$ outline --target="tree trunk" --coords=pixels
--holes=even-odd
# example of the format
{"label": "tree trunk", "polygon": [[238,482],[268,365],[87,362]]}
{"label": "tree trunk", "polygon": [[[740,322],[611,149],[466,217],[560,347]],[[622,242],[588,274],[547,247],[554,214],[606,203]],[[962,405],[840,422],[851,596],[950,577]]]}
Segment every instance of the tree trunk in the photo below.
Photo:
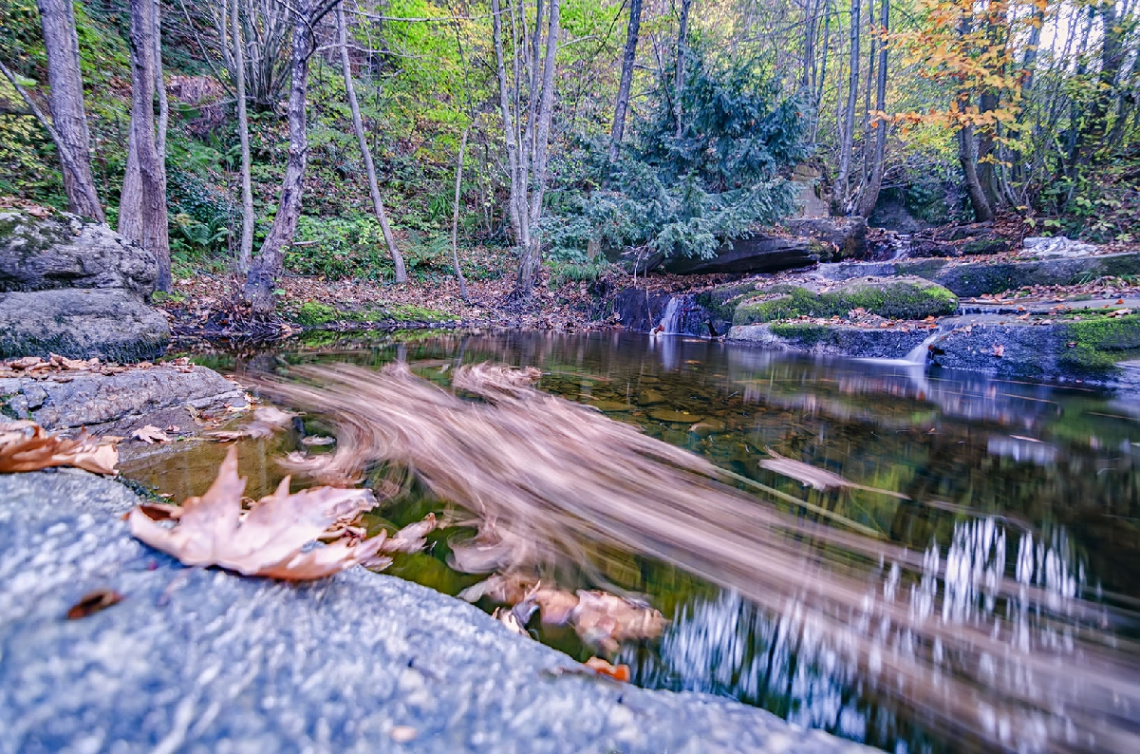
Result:
{"label": "tree trunk", "polygon": [[493,39],[496,61],[496,68],[500,99],[500,110],[506,142],[509,176],[509,195],[508,210],[510,223],[516,246],[522,249],[529,245],[529,221],[520,212],[519,194],[520,162],[518,134],[512,113],[511,103],[512,99],[505,66],[500,0],[491,0],[492,8]]}
{"label": "tree trunk", "polygon": [[543,65],[542,86],[538,115],[538,126],[534,144],[533,175],[533,185],[530,190],[529,218],[531,225],[528,245],[522,250],[516,292],[519,297],[528,297],[533,288],[541,263],[541,241],[538,235],[538,223],[541,217],[547,177],[547,158],[550,130],[553,113],[557,48],[560,31],[560,0],[549,0],[548,21],[545,56]]}
{"label": "tree trunk", "polygon": [[688,31],[688,22],[692,0],[682,0],[681,13],[680,13],[673,92],[673,105],[676,137],[681,138],[683,131],[683,110],[681,102],[685,80],[686,50]]}
{"label": "tree trunk", "polygon": [[859,55],[860,35],[861,0],[851,0],[850,9],[850,61],[847,100],[843,112],[838,174],[832,197],[832,213],[838,215],[845,214],[850,170],[851,153],[853,145],[855,113],[858,95],[860,59]]}
{"label": "tree trunk", "polygon": [[627,37],[623,52],[621,78],[616,103],[609,150],[609,160],[612,164],[618,159],[620,146],[623,136],[630,95],[630,91],[638,41],[642,8],[642,0],[631,0]]}
{"label": "tree trunk", "polygon": [[399,250],[388,221],[379,188],[375,166],[368,143],[355,91],[350,60],[347,45],[347,31],[343,7],[338,5],[336,13],[342,68],[355,131],[366,169],[373,208],[381,227],[386,246],[395,268],[395,283],[407,283],[407,275],[403,258]]}
{"label": "tree trunk", "polygon": [[312,0],[297,0],[293,8],[295,16],[291,57],[291,79],[287,115],[289,130],[289,145],[286,169],[280,192],[277,212],[271,229],[250,268],[244,287],[244,296],[251,305],[254,313],[262,315],[272,312],[275,306],[274,289],[283,269],[285,247],[292,243],[302,206],[304,173],[307,154],[306,101],[309,56],[313,46],[311,10]]}
{"label": "tree trunk", "polygon": [[1101,0],[1097,6],[1102,20],[1102,41],[1100,71],[1097,80],[1097,93],[1093,100],[1082,136],[1078,158],[1079,164],[1088,164],[1094,161],[1097,152],[1107,146],[1104,139],[1112,106],[1112,100],[1117,94],[1116,80],[1125,57],[1122,42],[1121,25],[1117,24],[1116,0]]}
{"label": "tree trunk", "polygon": [[464,129],[458,155],[453,210],[451,242],[452,240],[452,254],[455,273],[459,283],[461,297],[464,301],[468,300],[466,281],[461,268],[458,253],[458,223],[460,211],[461,190],[465,151],[470,127]]}
{"label": "tree trunk", "polygon": [[[875,129],[875,146],[868,186],[862,198],[859,214],[868,218],[873,212],[878,200],[885,168],[885,143],[889,126],[887,121],[878,119]],[[885,99],[887,78],[888,48],[885,36],[879,47],[875,110],[881,113],[885,111]],[[882,35],[889,32],[890,11],[890,0],[880,0],[880,23]]]}
{"label": "tree trunk", "polygon": [[236,81],[236,99],[241,156],[241,178],[242,226],[237,269],[242,274],[247,274],[251,263],[255,221],[251,175],[251,155],[249,137],[249,126],[245,87],[245,46],[241,29],[238,0],[233,0],[231,7],[232,42],[234,51],[234,70]]}
{"label": "tree trunk", "polygon": [[75,214],[105,223],[105,217],[95,189],[90,162],[90,139],[85,113],[78,41],[72,0],[37,0],[48,61],[48,71],[50,87],[49,100],[55,135],[53,139],[60,154],[63,181],[70,209]]}
{"label": "tree trunk", "polygon": [[973,126],[964,126],[957,134],[959,150],[959,161],[963,171],[967,190],[975,216],[976,221],[981,222],[993,220],[993,210],[983,189],[977,171],[977,160]]}
{"label": "tree trunk", "polygon": [[165,170],[159,150],[160,140],[156,135],[155,106],[156,84],[158,66],[155,59],[158,48],[155,0],[130,0],[130,38],[132,81],[132,106],[127,173],[120,202],[120,232],[129,239],[137,242],[155,255],[159,269],[157,289],[165,291],[170,289],[170,260],[165,191]]}

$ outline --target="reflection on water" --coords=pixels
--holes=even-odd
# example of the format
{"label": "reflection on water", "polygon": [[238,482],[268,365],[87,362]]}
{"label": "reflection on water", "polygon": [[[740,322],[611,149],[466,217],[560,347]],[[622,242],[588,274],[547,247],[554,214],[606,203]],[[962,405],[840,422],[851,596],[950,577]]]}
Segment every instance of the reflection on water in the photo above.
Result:
{"label": "reflection on water", "polygon": [[[899,547],[900,557],[851,567],[868,585],[864,609],[823,618],[794,599],[777,611],[761,609],[742,595],[635,552],[607,562],[603,576],[610,586],[644,593],[673,620],[659,643],[625,646],[620,654],[642,685],[725,694],[766,708],[791,720],[893,750],[957,750],[999,741],[1006,746],[1121,750],[1137,732],[1136,620],[1130,608],[1140,595],[1140,493],[1135,463],[1140,447],[1140,402],[1103,393],[934,373],[897,365],[792,358],[784,354],[682,338],[651,339],[622,333],[567,336],[509,333],[500,335],[449,335],[401,345],[363,341],[219,364],[239,371],[280,372],[297,363],[348,362],[373,367],[401,359],[423,376],[445,385],[454,365],[489,360],[544,369],[541,389],[587,404],[742,476],[854,521]],[[981,729],[975,742],[948,736],[924,713],[924,702],[890,673],[900,659],[922,659],[931,670],[926,692],[936,696],[943,680],[966,673],[988,688],[1003,689],[1009,700],[1058,700],[1049,713],[1064,722],[1069,712],[1060,704],[1085,685],[1109,692],[1102,719],[1074,714],[1070,732],[1040,713],[1019,724],[1006,708],[988,706],[980,687],[974,707]],[[179,496],[202,493],[215,450],[201,450],[139,462],[127,471]],[[903,493],[907,500],[860,490],[814,490],[758,466],[767,448],[864,485]],[[249,443],[241,461],[257,496],[281,476],[265,455],[291,449],[294,436],[275,448]],[[438,557],[405,564],[402,574],[451,589],[470,583],[441,577],[443,543]],[[1019,654],[1066,657],[1071,678],[1015,659]],[[968,655],[939,631],[969,629],[988,640]],[[554,630],[541,637],[584,659],[590,650]],[[424,513],[421,501],[384,513],[394,523]],[[806,539],[802,550],[824,562],[836,554]],[[808,520],[816,514],[787,507]],[[858,650],[869,639],[875,651]]]}

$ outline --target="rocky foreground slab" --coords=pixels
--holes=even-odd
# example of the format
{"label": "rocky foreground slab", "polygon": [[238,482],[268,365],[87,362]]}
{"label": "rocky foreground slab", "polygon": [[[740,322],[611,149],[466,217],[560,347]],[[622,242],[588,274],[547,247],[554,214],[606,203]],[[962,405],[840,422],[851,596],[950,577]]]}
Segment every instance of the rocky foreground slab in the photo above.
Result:
{"label": "rocky foreground slab", "polygon": [[[189,569],[130,538],[120,516],[138,501],[123,485],[78,471],[0,475],[0,753],[74,751],[395,751],[594,752],[865,751],[863,747],[815,731],[802,731],[759,709],[704,695],[644,690],[605,679],[564,672],[583,669],[565,655],[512,633],[472,606],[411,583],[358,569],[304,587],[246,578],[215,570]],[[64,618],[70,606],[96,588],[122,593],[122,602],[78,621]]]}

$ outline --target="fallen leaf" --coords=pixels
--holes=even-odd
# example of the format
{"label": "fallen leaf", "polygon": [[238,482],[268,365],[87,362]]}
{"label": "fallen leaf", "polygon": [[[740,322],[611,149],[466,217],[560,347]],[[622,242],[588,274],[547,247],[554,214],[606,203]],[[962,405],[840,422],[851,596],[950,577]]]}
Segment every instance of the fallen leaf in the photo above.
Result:
{"label": "fallen leaf", "polygon": [[992,351],[992,355],[997,358],[1002,358],[1004,355],[1005,349],[1003,344],[995,344]]}
{"label": "fallen leaf", "polygon": [[110,589],[98,589],[87,594],[68,610],[66,617],[70,620],[82,619],[101,611],[120,602],[124,599],[122,594]]}
{"label": "fallen leaf", "polygon": [[91,436],[84,428],[76,439],[61,438],[47,432],[37,424],[26,422],[0,423],[0,473],[9,473],[35,471],[58,466],[70,466],[105,475],[115,475],[118,458],[118,451],[111,442]]}
{"label": "fallen leaf", "polygon": [[505,626],[512,632],[520,635],[529,637],[529,635],[517,616],[515,615],[514,610],[498,608],[492,614],[493,617]]}
{"label": "fallen leaf", "polygon": [[579,603],[579,597],[567,591],[553,588],[542,588],[535,591],[534,598],[540,608],[542,622],[546,624],[557,625],[568,623],[573,619],[575,610]]}
{"label": "fallen leaf", "polygon": [[286,580],[310,580],[324,577],[357,564],[375,554],[385,539],[375,538],[359,542],[346,537],[327,545],[303,550],[339,520],[351,518],[375,506],[375,499],[369,490],[321,487],[290,494],[287,476],[273,494],[258,501],[250,511],[243,515],[241,501],[246,481],[237,474],[237,448],[231,448],[221,466],[217,478],[205,495],[186,499],[175,527],[165,527],[157,523],[141,508],[132,509],[129,520],[132,535],[149,545],[170,554],[189,566],[218,566],[249,576],[262,576]]}
{"label": "fallen leaf", "polygon": [[324,436],[307,436],[301,439],[301,444],[307,446],[323,446],[330,445],[335,443],[335,438]]}
{"label": "fallen leaf", "polygon": [[415,739],[418,734],[417,728],[409,726],[394,726],[389,730],[389,735],[392,740],[397,743],[406,743]]}
{"label": "fallen leaf", "polygon": [[256,409],[253,413],[254,420],[270,426],[283,426],[288,425],[296,414],[282,410],[273,406],[263,406]]}
{"label": "fallen leaf", "polygon": [[170,441],[169,436],[163,431],[152,425],[148,424],[140,428],[136,429],[131,433],[131,437],[142,441],[148,444],[161,443],[165,443]]}
{"label": "fallen leaf", "polygon": [[[536,584],[533,578],[514,573],[495,574],[485,580],[463,590],[458,596],[462,599],[473,603],[484,597],[496,603],[513,605],[522,602],[528,595]],[[576,596],[573,604],[577,604]]]}
{"label": "fallen leaf", "polygon": [[631,673],[628,665],[622,664],[614,665],[603,659],[598,657],[591,657],[583,664],[600,675],[604,675],[619,681],[627,683],[631,681]]}
{"label": "fallen leaf", "polygon": [[830,489],[852,487],[853,483],[838,475],[828,471],[817,468],[805,463],[784,457],[769,449],[765,450],[772,458],[760,461],[760,466],[771,471],[796,480],[815,489],[823,491]]}
{"label": "fallen leaf", "polygon": [[420,552],[426,545],[426,535],[436,528],[437,522],[434,513],[430,513],[422,520],[408,525],[399,530],[391,537],[386,538],[379,551],[388,554],[393,554],[398,552],[409,553]]}
{"label": "fallen leaf", "polygon": [[664,629],[666,621],[660,612],[647,605],[604,592],[579,590],[577,594],[579,600],[572,617],[576,631],[585,644],[597,646],[609,653],[616,653],[622,641],[659,638]]}

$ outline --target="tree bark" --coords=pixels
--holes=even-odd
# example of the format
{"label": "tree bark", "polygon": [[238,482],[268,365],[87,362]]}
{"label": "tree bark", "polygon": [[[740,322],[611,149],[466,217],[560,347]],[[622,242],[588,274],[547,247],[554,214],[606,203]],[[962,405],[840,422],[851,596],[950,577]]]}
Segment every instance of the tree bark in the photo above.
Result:
{"label": "tree bark", "polygon": [[511,90],[508,83],[505,64],[500,0],[492,0],[493,43],[496,60],[496,71],[499,88],[500,110],[506,142],[509,176],[509,195],[508,210],[510,222],[516,246],[522,249],[529,245],[529,220],[520,214],[519,191],[520,162],[518,133],[512,113],[511,100]]}
{"label": "tree bark", "polygon": [[458,223],[460,211],[461,190],[465,151],[470,127],[464,129],[458,155],[453,207],[452,230],[451,237],[453,262],[455,273],[459,283],[461,297],[464,301],[468,300],[466,281],[461,268],[458,253]]}
{"label": "tree bark", "polygon": [[959,131],[957,135],[959,150],[959,161],[963,171],[967,190],[975,217],[978,222],[993,220],[993,210],[983,189],[977,171],[977,159],[973,126],[964,126]]}
{"label": "tree bark", "polygon": [[[875,144],[868,186],[862,197],[859,212],[865,218],[871,215],[877,203],[881,188],[883,175],[885,168],[885,143],[889,126],[886,120],[877,120],[875,128]],[[887,78],[888,46],[885,36],[889,31],[890,11],[890,0],[880,0],[880,20],[881,32],[884,36],[879,46],[875,109],[880,113],[885,111],[885,99]]]}
{"label": "tree bark", "polygon": [[853,146],[855,112],[858,99],[860,59],[859,54],[860,34],[861,0],[850,0],[850,59],[847,101],[843,111],[838,175],[832,198],[832,214],[845,214],[850,170],[851,153]]}
{"label": "tree bark", "polygon": [[620,146],[623,136],[630,95],[630,91],[638,41],[642,8],[642,0],[631,0],[626,44],[623,50],[621,75],[616,103],[609,150],[609,160],[612,164],[618,159]]}
{"label": "tree bark", "polygon": [[687,42],[689,17],[692,0],[682,0],[678,35],[673,93],[673,105],[676,137],[681,138],[683,131],[683,110],[681,102],[685,79],[686,57],[685,53]]}
{"label": "tree bark", "polygon": [[78,41],[72,0],[37,0],[48,61],[48,72],[50,88],[49,101],[55,135],[53,139],[60,154],[63,181],[70,211],[101,223],[106,221],[94,184],[90,161],[90,139],[85,113]]}
{"label": "tree bark", "polygon": [[355,90],[347,44],[347,29],[343,7],[338,5],[336,13],[341,60],[346,89],[353,120],[354,128],[365,165],[373,208],[379,222],[388,251],[394,265],[396,283],[407,283],[407,274],[403,258],[396,243],[394,235],[390,227],[378,184],[376,169],[368,143]]}
{"label": "tree bark", "polygon": [[160,140],[156,135],[155,102],[158,65],[155,58],[158,49],[156,7],[154,0],[130,0],[130,37],[132,84],[132,107],[127,174],[124,181],[120,204],[120,232],[129,239],[137,242],[155,255],[159,269],[157,289],[165,291],[170,289],[170,260],[165,191],[165,170],[159,150]]}
{"label": "tree bark", "polygon": [[255,221],[252,191],[251,168],[251,155],[249,137],[249,125],[245,86],[245,48],[239,15],[239,0],[232,0],[231,10],[232,41],[234,53],[234,72],[236,80],[236,99],[241,157],[241,181],[242,225],[237,268],[241,274],[247,274],[251,263]]}
{"label": "tree bark", "polygon": [[306,98],[309,56],[313,46],[311,10],[313,0],[297,0],[293,8],[295,16],[291,57],[291,79],[287,115],[290,139],[285,173],[280,192],[277,211],[272,227],[250,268],[243,291],[255,314],[263,315],[272,312],[275,306],[274,289],[283,269],[285,247],[292,243],[302,206],[304,173],[307,154]]}

